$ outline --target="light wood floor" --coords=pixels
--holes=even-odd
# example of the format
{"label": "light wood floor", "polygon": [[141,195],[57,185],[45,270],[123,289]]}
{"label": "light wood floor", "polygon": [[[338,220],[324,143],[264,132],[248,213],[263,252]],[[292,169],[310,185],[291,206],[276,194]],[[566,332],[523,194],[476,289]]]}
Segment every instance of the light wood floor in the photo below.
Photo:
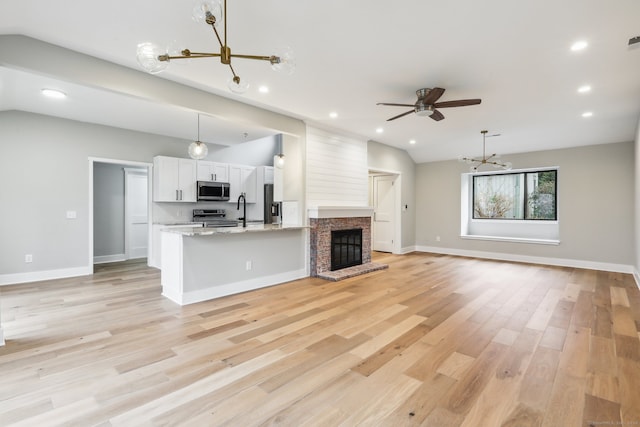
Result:
{"label": "light wood floor", "polygon": [[93,276],[4,287],[0,288],[2,321],[8,345],[0,349],[0,425],[138,426],[143,425],[243,426],[262,425],[303,426],[410,425],[447,426],[640,426],[640,293],[631,275],[422,254],[398,256],[375,253],[374,260],[390,264],[390,269],[338,282],[308,279],[181,308],[160,295],[159,272],[138,262],[99,267]]}

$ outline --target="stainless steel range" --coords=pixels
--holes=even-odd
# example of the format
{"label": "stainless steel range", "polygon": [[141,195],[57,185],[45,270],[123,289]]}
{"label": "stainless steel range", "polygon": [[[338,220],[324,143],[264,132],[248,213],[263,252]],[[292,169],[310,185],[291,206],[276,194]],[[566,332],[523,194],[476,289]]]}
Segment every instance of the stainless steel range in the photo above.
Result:
{"label": "stainless steel range", "polygon": [[223,209],[193,209],[192,214],[193,222],[200,222],[204,224],[204,227],[234,227],[238,225],[238,221],[236,220],[226,219],[226,211]]}

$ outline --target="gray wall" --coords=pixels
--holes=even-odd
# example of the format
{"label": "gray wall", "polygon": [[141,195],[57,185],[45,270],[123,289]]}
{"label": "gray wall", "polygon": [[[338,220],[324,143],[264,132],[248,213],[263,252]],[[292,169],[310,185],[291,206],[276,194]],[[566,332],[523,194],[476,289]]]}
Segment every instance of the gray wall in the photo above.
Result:
{"label": "gray wall", "polygon": [[[416,188],[417,211],[416,244],[422,246],[473,251],[483,251],[541,257],[619,264],[630,266],[636,264],[634,236],[634,148],[632,142],[557,150],[505,155],[504,159],[512,162],[515,169],[531,168],[549,166],[559,166],[558,185],[558,199],[560,238],[560,246],[469,240],[460,239],[460,192],[461,174],[468,171],[468,165],[454,161],[426,163],[417,165]],[[441,236],[440,243],[435,240],[435,236]]]}
{"label": "gray wall", "polygon": [[390,171],[400,172],[402,187],[401,193],[402,205],[408,205],[408,209],[402,211],[402,228],[401,245],[402,249],[414,246],[416,241],[416,201],[416,165],[412,159],[406,151],[392,147],[373,141],[369,141],[367,147],[368,164],[369,170]]}
{"label": "gray wall", "polygon": [[124,230],[125,226],[124,209],[125,185],[123,165],[95,162],[94,168],[94,257],[113,255],[124,255],[125,251]]}
{"label": "gray wall", "polygon": [[[2,209],[0,225],[1,244],[0,249],[0,274],[22,273],[89,266],[88,232],[89,190],[89,157],[93,157],[151,163],[155,155],[184,157],[189,141],[182,141],[171,138],[16,111],[0,112],[0,199],[3,205],[12,207]],[[77,211],[77,220],[66,219],[65,215],[68,210]],[[33,263],[26,264],[23,257],[28,253],[33,254]]]}

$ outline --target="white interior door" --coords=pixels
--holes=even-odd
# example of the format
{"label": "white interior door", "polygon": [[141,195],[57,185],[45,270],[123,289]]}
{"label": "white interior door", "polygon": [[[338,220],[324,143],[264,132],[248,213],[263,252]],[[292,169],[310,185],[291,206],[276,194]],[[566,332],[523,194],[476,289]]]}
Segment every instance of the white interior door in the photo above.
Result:
{"label": "white interior door", "polygon": [[125,254],[127,259],[142,258],[147,257],[148,233],[148,178],[146,170],[140,170],[125,168]]}
{"label": "white interior door", "polygon": [[374,210],[373,233],[373,250],[387,252],[393,252],[394,242],[395,220],[395,191],[394,186],[395,176],[373,176],[373,204]]}

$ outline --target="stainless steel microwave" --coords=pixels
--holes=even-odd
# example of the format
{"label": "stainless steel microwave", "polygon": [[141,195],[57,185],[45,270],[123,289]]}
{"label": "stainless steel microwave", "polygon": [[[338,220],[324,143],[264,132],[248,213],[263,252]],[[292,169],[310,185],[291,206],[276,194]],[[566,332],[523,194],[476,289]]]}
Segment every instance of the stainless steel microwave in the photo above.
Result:
{"label": "stainless steel microwave", "polygon": [[225,182],[203,181],[197,181],[197,201],[228,201],[230,198],[230,184]]}

